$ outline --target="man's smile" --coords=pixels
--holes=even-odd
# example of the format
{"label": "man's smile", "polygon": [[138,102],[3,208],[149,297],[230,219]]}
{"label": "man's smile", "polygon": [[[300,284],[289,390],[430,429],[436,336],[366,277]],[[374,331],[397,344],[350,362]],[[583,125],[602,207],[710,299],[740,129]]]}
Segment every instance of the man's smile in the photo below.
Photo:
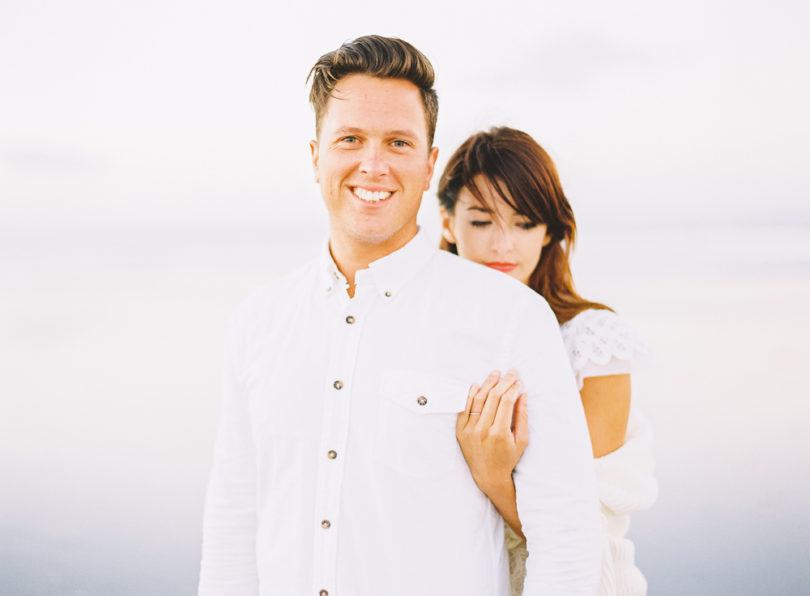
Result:
{"label": "man's smile", "polygon": [[386,200],[394,193],[392,191],[376,190],[366,188],[358,186],[350,187],[353,195],[357,198],[366,203],[376,204]]}

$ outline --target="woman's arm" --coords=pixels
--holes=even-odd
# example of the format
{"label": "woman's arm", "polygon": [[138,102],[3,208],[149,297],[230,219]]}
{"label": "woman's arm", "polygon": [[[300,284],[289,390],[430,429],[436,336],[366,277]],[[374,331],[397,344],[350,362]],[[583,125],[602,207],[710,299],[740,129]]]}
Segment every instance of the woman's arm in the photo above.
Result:
{"label": "woman's arm", "polygon": [[[512,473],[528,442],[528,429],[525,396],[519,394],[520,388],[516,373],[510,371],[501,379],[497,371],[489,376],[481,386],[473,385],[470,390],[465,411],[459,414],[457,422],[457,439],[476,483],[492,502],[507,523],[518,535],[523,536],[517,506]],[[594,457],[598,458],[618,449],[624,442],[630,407],[630,374],[585,378],[580,393],[590,435]]]}
{"label": "woman's arm", "polygon": [[606,376],[590,377],[583,379],[583,386],[580,392],[595,458],[601,457],[616,450],[623,445],[627,427],[630,407],[631,393],[630,374],[619,374]]}
{"label": "woman's arm", "polygon": [[457,438],[476,484],[489,498],[505,520],[516,533],[522,536],[521,525],[517,510],[515,488],[511,475],[528,442],[528,422],[525,394],[521,394],[521,386],[515,371],[509,371],[501,378],[499,371],[493,371],[481,386],[474,385],[470,388],[466,409],[457,416]]}

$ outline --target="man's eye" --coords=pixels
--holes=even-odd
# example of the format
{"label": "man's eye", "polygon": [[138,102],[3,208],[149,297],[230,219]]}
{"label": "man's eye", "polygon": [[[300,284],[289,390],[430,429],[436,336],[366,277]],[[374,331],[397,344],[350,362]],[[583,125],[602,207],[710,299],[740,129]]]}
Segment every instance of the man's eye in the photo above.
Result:
{"label": "man's eye", "polygon": [[539,222],[524,222],[517,225],[524,230],[529,230],[533,229],[539,225]]}
{"label": "man's eye", "polygon": [[357,137],[353,136],[346,136],[341,138],[341,142],[349,143],[353,143],[357,142]]}
{"label": "man's eye", "polygon": [[490,221],[478,220],[474,220],[470,222],[473,227],[484,227],[489,225],[493,222]]}
{"label": "man's eye", "polygon": [[395,140],[394,142],[393,140],[393,145],[398,148],[403,148],[408,146],[408,142],[401,140]]}

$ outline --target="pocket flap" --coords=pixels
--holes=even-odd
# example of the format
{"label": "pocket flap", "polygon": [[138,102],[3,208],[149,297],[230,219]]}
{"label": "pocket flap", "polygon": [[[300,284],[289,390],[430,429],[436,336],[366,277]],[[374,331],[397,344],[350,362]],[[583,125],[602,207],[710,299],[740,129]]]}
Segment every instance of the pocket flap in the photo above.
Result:
{"label": "pocket flap", "polygon": [[384,374],[382,382],[383,397],[416,414],[459,413],[465,409],[469,387],[470,385],[445,376],[407,370],[391,370]]}

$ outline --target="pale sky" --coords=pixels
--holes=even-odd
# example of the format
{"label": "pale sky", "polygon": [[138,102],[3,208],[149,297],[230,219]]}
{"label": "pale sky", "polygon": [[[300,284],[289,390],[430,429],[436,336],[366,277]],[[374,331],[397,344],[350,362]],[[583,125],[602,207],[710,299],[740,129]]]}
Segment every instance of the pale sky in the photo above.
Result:
{"label": "pale sky", "polygon": [[[303,257],[308,245],[303,230],[326,230],[326,217],[310,168],[308,143],[315,131],[304,79],[315,60],[344,41],[369,33],[399,36],[419,47],[435,64],[440,101],[438,173],[461,140],[484,127],[507,124],[529,131],[554,157],[582,231],[575,271],[582,294],[620,309],[653,349],[654,360],[633,388],[655,422],[662,499],[648,515],[634,518],[639,560],[659,594],[760,593],[758,585],[783,580],[806,586],[806,516],[801,515],[810,487],[802,474],[808,350],[798,329],[808,326],[810,250],[810,150],[810,42],[807,3],[791,1],[569,2],[451,1],[289,3],[193,0],[0,0],[0,364],[0,391],[8,411],[0,419],[0,463],[9,488],[0,494],[0,530],[19,530],[0,542],[0,560],[9,561],[0,585],[47,585],[39,594],[72,593],[51,584],[71,578],[89,594],[109,594],[102,581],[133,594],[192,593],[165,587],[169,578],[193,587],[198,567],[199,519],[217,413],[222,337],[228,313],[246,294]],[[422,222],[436,221],[434,191],[423,198]],[[705,270],[696,266],[711,243],[715,258]]]}
{"label": "pale sky", "polygon": [[[565,188],[577,211],[629,220],[808,220],[810,180],[807,174],[810,94],[807,4],[782,0],[774,2],[530,2],[332,2],[281,8],[272,2],[207,2],[175,0],[129,2],[0,0],[0,216],[25,227],[44,221],[188,220],[243,221],[325,220],[316,185],[312,181],[307,143],[314,133],[304,80],[312,62],[341,42],[369,32],[400,36],[412,42],[431,59],[438,73],[440,167],[466,135],[491,125],[507,124],[528,130],[556,158]],[[436,210],[432,192],[425,196],[423,213]]]}

